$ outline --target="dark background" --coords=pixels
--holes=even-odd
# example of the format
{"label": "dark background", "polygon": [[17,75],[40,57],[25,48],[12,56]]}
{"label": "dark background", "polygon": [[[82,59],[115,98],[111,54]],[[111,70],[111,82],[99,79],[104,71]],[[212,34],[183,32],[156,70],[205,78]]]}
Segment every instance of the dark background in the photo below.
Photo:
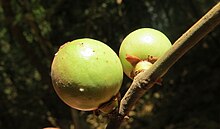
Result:
{"label": "dark background", "polygon": [[[0,0],[0,129],[38,129],[50,126],[66,129],[82,128],[103,129],[107,119],[102,116],[95,117],[92,112],[84,112],[71,109],[60,100],[55,93],[51,84],[50,73],[50,66],[54,53],[58,50],[59,46],[67,42],[78,38],[87,37],[97,39],[108,44],[117,54],[121,42],[125,36],[135,29],[146,27],[158,29],[168,36],[172,43],[188,29],[213,6],[217,3],[218,0],[104,0],[16,0]],[[220,129],[220,79],[219,75],[220,71],[220,51],[219,28],[217,28],[207,36],[196,46],[179,60],[168,72],[164,78],[163,86],[155,86],[139,101],[134,110],[130,112],[131,118],[123,124],[122,128],[129,129]],[[123,94],[132,81],[126,77],[124,77],[124,84],[121,91]]]}

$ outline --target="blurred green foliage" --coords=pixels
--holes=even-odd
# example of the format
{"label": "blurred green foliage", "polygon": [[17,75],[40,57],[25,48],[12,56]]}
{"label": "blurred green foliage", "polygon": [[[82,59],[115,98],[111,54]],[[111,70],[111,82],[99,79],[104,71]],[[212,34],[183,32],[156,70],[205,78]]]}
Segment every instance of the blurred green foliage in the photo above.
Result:
{"label": "blurred green foliage", "polygon": [[[82,112],[71,109],[60,100],[54,92],[51,84],[50,75],[50,67],[53,57],[59,46],[66,42],[79,38],[86,37],[97,39],[106,43],[117,53],[121,42],[127,34],[136,29],[143,27],[151,27],[159,30],[166,34],[170,39],[173,42],[181,35],[206,12],[219,1],[217,0],[123,0],[94,0],[92,1],[84,0],[0,0],[0,128],[3,129],[39,129],[44,127],[55,126],[63,129],[84,128],[99,129],[104,128],[107,121],[105,117],[101,116],[96,117],[90,112]],[[138,103],[135,109],[130,113],[131,117],[128,121],[124,123],[122,128],[143,129],[220,129],[220,93],[219,81],[220,65],[220,53],[219,28],[217,28],[211,33],[172,67],[164,78],[163,86],[156,86],[149,91]],[[125,77],[123,86],[121,93],[125,92],[131,81]]]}

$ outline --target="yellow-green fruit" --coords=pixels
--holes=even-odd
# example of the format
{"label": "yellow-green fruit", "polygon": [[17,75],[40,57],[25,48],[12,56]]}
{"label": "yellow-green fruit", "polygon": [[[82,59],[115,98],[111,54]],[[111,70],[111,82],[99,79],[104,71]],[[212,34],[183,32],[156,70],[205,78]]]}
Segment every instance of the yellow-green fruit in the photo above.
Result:
{"label": "yellow-green fruit", "polygon": [[125,38],[122,43],[120,47],[119,56],[122,63],[123,69],[125,73],[128,77],[132,78],[131,76],[135,66],[130,63],[126,58],[129,54],[129,56],[133,56],[138,58],[141,60],[147,60],[148,57],[151,56],[159,58],[160,57],[169,49],[172,45],[168,38],[161,32],[157,30],[149,28],[142,28],[132,32],[128,35]]}
{"label": "yellow-green fruit", "polygon": [[83,38],[69,42],[60,47],[59,51],[55,55],[52,65],[51,70],[51,75],[54,88],[59,97],[67,104],[72,107],[77,109],[86,111],[93,110],[97,109],[101,104],[108,101],[117,94],[121,86],[123,78],[123,71],[122,66],[120,60],[114,51],[109,47],[103,43],[99,41],[92,39],[87,38]]}

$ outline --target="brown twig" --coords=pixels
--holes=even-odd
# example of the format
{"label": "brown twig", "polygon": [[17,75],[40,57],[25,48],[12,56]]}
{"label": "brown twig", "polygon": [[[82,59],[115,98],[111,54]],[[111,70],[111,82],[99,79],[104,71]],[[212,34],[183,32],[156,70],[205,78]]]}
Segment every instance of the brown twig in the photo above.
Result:
{"label": "brown twig", "polygon": [[109,124],[107,125],[107,129],[118,129],[120,126],[125,117],[138,100],[155,84],[158,79],[162,77],[177,60],[178,60],[188,51],[195,45],[210,32],[216,27],[220,24],[220,2],[219,2],[197,22],[187,31],[175,42],[170,50],[163,56],[157,61],[156,61],[150,69],[139,74],[134,78],[133,82],[123,98],[122,99],[120,103],[119,111],[115,115],[115,116],[111,118]]}

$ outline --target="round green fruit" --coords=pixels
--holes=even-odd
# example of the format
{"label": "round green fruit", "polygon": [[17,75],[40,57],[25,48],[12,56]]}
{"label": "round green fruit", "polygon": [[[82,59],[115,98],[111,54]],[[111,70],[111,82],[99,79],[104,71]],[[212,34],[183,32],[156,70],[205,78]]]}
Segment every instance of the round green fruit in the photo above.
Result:
{"label": "round green fruit", "polygon": [[[125,73],[128,77],[133,78],[134,76],[133,70],[135,69],[138,62],[142,61],[146,61],[146,60],[152,63],[155,61],[152,61],[152,60],[156,58],[157,59],[163,55],[172,45],[168,38],[161,32],[157,30],[149,28],[143,28],[136,30],[127,35],[123,41],[120,47],[119,54],[120,59]],[[147,64],[146,66],[151,66]]]}
{"label": "round green fruit", "polygon": [[59,97],[68,105],[75,109],[87,111],[91,110],[95,110],[102,104],[110,100],[114,96],[118,93],[122,83],[123,77],[123,71],[122,66],[120,60],[114,51],[109,47],[105,44],[99,41],[92,39],[87,38],[83,38],[69,42],[60,47],[59,51],[56,53],[52,63],[51,69],[51,73],[52,81],[54,88]]}

